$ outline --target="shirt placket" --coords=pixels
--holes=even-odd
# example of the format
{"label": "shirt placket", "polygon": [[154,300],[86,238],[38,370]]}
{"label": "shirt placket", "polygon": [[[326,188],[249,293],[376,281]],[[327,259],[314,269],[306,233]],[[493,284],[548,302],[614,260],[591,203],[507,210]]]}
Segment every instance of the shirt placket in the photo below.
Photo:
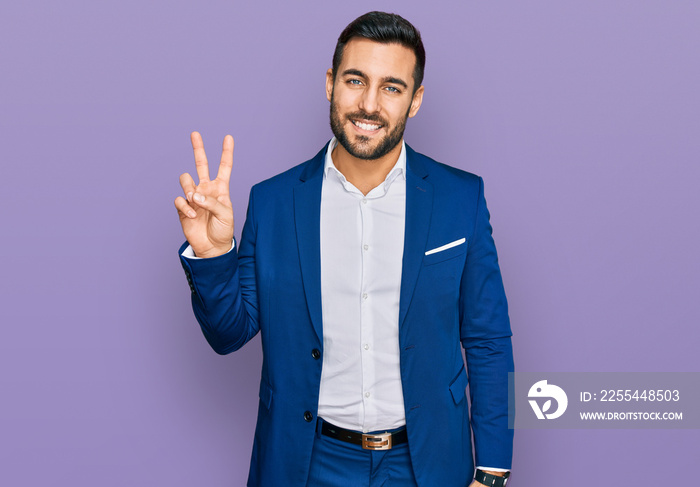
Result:
{"label": "shirt placket", "polygon": [[375,382],[375,375],[373,355],[374,351],[373,335],[374,317],[373,309],[374,305],[371,286],[372,281],[372,270],[366,257],[371,247],[373,223],[373,200],[363,197],[360,201],[360,207],[362,227],[361,232],[361,247],[360,251],[362,256],[362,281],[360,293],[361,310],[360,315],[360,336],[362,376],[362,384],[363,424],[372,423],[376,415],[372,411],[373,390]]}

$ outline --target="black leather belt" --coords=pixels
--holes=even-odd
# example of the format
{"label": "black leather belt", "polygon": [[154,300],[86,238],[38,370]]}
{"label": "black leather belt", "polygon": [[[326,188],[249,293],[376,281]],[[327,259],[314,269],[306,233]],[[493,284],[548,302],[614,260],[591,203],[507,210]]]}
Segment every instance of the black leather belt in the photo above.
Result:
{"label": "black leather belt", "polygon": [[362,446],[363,449],[374,450],[388,450],[397,445],[407,442],[406,428],[392,433],[391,432],[368,434],[361,433],[336,426],[322,419],[321,434],[346,442]]}

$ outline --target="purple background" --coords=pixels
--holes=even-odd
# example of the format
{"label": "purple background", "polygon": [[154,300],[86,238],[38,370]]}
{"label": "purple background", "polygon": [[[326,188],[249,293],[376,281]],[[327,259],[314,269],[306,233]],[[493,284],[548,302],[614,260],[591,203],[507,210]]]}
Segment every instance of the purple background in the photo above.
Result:
{"label": "purple background", "polygon": [[[700,260],[698,256],[700,149],[700,2],[638,0],[407,2],[123,1],[7,2],[0,15],[0,131],[3,197],[0,363],[0,485],[144,486],[243,485],[247,474],[257,401],[260,356],[258,340],[224,359],[209,349],[190,311],[189,290],[175,253],[183,239],[172,201],[179,193],[178,174],[194,170],[188,133],[201,130],[212,161],[217,161],[224,134],[236,137],[232,198],[240,232],[250,185],[312,156],[330,136],[323,78],[338,34],[349,21],[372,8],[398,12],[419,26],[427,48],[426,93],[420,114],[408,124],[407,140],[417,151],[484,176],[511,311],[517,369],[533,371],[698,371]],[[588,486],[609,475],[624,485],[655,485],[663,470],[686,478],[697,461],[698,430],[518,430],[515,442],[513,486]]]}

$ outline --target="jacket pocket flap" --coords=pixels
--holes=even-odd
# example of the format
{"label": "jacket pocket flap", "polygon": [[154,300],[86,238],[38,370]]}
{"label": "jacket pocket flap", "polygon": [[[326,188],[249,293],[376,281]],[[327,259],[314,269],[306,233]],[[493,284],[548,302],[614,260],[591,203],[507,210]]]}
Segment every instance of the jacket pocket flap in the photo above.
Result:
{"label": "jacket pocket flap", "polygon": [[459,373],[449,387],[453,399],[456,405],[465,399],[466,393],[466,388],[468,384],[468,378],[464,366],[462,366]]}
{"label": "jacket pocket flap", "polygon": [[263,381],[260,386],[259,397],[263,405],[269,410],[271,405],[273,393],[271,388],[267,384],[267,383]]}

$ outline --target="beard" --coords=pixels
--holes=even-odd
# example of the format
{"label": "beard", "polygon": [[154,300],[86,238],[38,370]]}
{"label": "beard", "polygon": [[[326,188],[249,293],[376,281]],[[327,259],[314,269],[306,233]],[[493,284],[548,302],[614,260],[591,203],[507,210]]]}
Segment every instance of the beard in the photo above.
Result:
{"label": "beard", "polygon": [[[349,154],[359,159],[366,160],[375,160],[381,158],[395,148],[402,139],[410,108],[391,131],[380,140],[374,148],[371,147],[371,138],[363,135],[356,135],[355,141],[351,142],[344,128],[344,124],[339,113],[332,93],[331,97],[330,116],[330,123],[332,131],[338,141]],[[352,123],[351,119],[354,118],[378,123],[384,127],[388,126],[387,122],[377,115],[372,115],[368,114],[363,111],[358,111],[344,116],[345,121]]]}

